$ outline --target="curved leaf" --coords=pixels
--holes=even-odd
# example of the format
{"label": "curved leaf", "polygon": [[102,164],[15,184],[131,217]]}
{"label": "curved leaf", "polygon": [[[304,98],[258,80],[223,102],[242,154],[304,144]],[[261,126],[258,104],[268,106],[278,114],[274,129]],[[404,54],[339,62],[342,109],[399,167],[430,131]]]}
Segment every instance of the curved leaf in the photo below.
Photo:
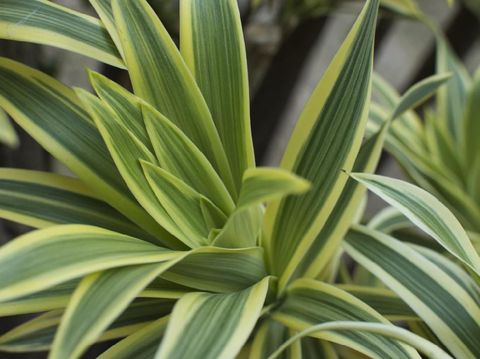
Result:
{"label": "curved leaf", "polygon": [[116,344],[100,355],[97,359],[129,359],[133,358],[138,359],[150,359],[154,358],[160,342],[166,330],[170,317],[164,317],[150,324]]}
{"label": "curved leaf", "polygon": [[420,188],[403,181],[376,175],[362,174],[352,174],[352,177],[368,187],[371,191],[377,194],[391,205],[397,208],[408,218],[420,228],[435,239],[440,244],[451,253],[468,265],[480,275],[480,258],[473,247],[465,231],[461,225],[451,212],[442,203],[429,193]]}
{"label": "curved leaf", "polygon": [[247,340],[259,317],[266,297],[270,279],[266,278],[257,284],[240,292],[225,294],[190,293],[178,301],[174,309],[162,343],[156,355],[156,359],[191,358],[205,359],[210,358],[235,357]]}
{"label": "curved leaf", "polygon": [[236,188],[240,190],[243,173],[246,169],[254,166],[255,161],[250,126],[249,86],[248,81],[246,53],[240,16],[237,1],[233,0],[181,0],[180,15],[181,24],[180,29],[181,53],[192,73],[208,105],[231,166]]}
{"label": "curved leaf", "polygon": [[25,170],[1,168],[0,173],[0,217],[37,228],[42,228],[60,224],[83,224],[96,226],[112,230],[144,239],[155,241],[121,214],[104,202],[78,179],[44,172]]}
{"label": "curved leaf", "polygon": [[160,234],[158,226],[135,201],[130,194],[107,150],[100,135],[73,91],[69,88],[52,78],[38,71],[8,59],[0,58],[0,107],[4,108],[20,126],[57,159],[66,165],[99,196],[134,222],[154,235]]}
{"label": "curved leaf", "polygon": [[[301,279],[292,283],[287,290],[284,301],[273,315],[273,319],[277,320],[295,330],[302,331],[314,325],[336,321],[354,321],[389,325],[389,322],[373,309],[353,296],[338,288],[321,282],[309,279]],[[357,332],[331,332],[317,333],[316,337],[343,345],[361,352],[373,358],[419,358],[418,354],[413,350],[393,340],[373,334]]]}
{"label": "curved leaf", "polygon": [[0,10],[0,38],[10,40],[25,41],[54,46],[76,52],[114,66],[124,68],[123,62],[112,40],[100,21],[92,17],[67,8],[46,0],[2,0]]}
{"label": "curved leaf", "polygon": [[236,197],[232,174],[226,155],[216,128],[206,103],[188,68],[185,64],[178,50],[162,24],[146,0],[113,0],[112,4],[115,21],[125,55],[127,65],[135,93],[153,106],[182,130],[197,146],[206,156],[218,172],[232,194]]}
{"label": "curved leaf", "polygon": [[[348,171],[352,168],[362,141],[362,136],[368,115],[368,105],[370,94],[370,83],[373,55],[372,57],[375,25],[379,0],[369,0],[354,26],[316,88],[297,124],[281,164],[282,168],[289,170],[312,183],[312,189],[305,195],[286,198],[278,203],[274,203],[267,208],[266,219],[266,242],[269,257],[275,259],[272,270],[274,274],[278,274],[288,278],[308,251],[309,247],[325,224],[343,190],[348,177],[341,170]],[[282,278],[281,283],[287,282]]]}
{"label": "curved leaf", "polygon": [[375,275],[405,301],[442,341],[445,346],[457,357],[466,358],[477,358],[480,354],[480,344],[478,340],[480,333],[480,307],[462,286],[446,272],[410,247],[397,240],[384,234],[357,225],[347,235],[344,247],[349,255]]}
{"label": "curved leaf", "polygon": [[121,175],[125,181],[128,187],[137,200],[156,222],[161,234],[158,240],[165,245],[175,248],[181,248],[181,245],[175,237],[185,240],[185,236],[181,230],[174,222],[156,198],[154,193],[150,187],[141,167],[140,160],[156,163],[155,157],[141,141],[137,138],[120,121],[115,120],[116,114],[100,100],[94,96],[83,90],[78,89],[77,92],[95,121],[100,132]]}
{"label": "curved leaf", "polygon": [[161,263],[176,257],[178,253],[154,245],[140,240],[96,227],[77,225],[63,225],[35,231],[20,237],[0,248],[0,272],[5,274],[0,277],[0,302],[24,296],[82,276],[89,273],[128,265],[154,263]]}
{"label": "curved leaf", "polygon": [[181,254],[177,258],[162,264],[154,264],[113,269],[89,275],[82,280],[75,291],[63,316],[59,327],[56,333],[51,352],[49,357],[53,359],[58,358],[78,358],[92,344],[98,339],[104,330],[108,328],[111,324],[128,306],[139,293],[157,276],[173,264],[175,260],[181,259]]}

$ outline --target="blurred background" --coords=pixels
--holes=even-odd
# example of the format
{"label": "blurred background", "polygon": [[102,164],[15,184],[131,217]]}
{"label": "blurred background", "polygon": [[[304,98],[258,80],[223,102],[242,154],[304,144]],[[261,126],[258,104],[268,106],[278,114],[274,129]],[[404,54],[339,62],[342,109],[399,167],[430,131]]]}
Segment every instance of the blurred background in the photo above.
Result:
{"label": "blurred background", "polygon": [[[263,165],[277,165],[294,125],[305,103],[351,26],[364,1],[313,0],[239,0],[245,32],[250,72],[252,127],[257,163]],[[427,27],[411,17],[411,13],[397,10],[396,6],[401,0],[384,0],[391,6],[383,8],[377,27],[375,70],[399,91],[403,92],[414,83],[434,73],[435,63],[435,46],[433,34]],[[48,47],[16,42],[0,41],[0,55],[12,58],[51,74],[66,84],[89,88],[85,68],[92,68],[129,88],[129,81],[125,72],[73,53]],[[419,8],[411,11],[423,11],[442,29],[455,52],[472,74],[480,64],[480,0],[458,0],[450,7],[445,0],[417,0]],[[20,128],[15,127],[16,138],[9,134],[7,141],[10,145],[0,144],[0,166],[61,172],[67,173],[66,169],[54,160],[25,133]],[[178,40],[178,0],[149,0],[174,38]],[[0,243],[3,243],[29,229],[6,221],[0,221]],[[378,172],[401,178],[402,173],[394,161],[385,153]],[[60,0],[55,2],[89,14],[95,14],[87,0]],[[44,358],[42,354],[25,356],[0,353],[0,359],[23,358]],[[373,197],[369,203],[367,215],[383,205]],[[0,319],[0,333],[14,325],[12,320]],[[86,358],[95,357],[95,348],[86,354]]]}

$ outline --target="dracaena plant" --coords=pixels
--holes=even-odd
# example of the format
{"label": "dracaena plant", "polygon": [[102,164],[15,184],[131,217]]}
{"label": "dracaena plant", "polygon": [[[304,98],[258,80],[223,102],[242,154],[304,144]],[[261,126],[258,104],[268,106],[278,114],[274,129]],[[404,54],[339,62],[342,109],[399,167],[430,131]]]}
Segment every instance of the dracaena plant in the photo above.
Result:
{"label": "dracaena plant", "polygon": [[[478,136],[480,132],[478,115],[479,77],[472,81],[441,35],[438,34],[437,74],[416,84],[402,98],[380,77],[374,76],[373,84],[376,101],[371,105],[368,132],[374,133],[386,123],[393,121],[386,139],[386,147],[396,158],[416,185],[395,179],[369,174],[354,174],[353,176],[392,206],[378,213],[365,227],[355,226],[348,232],[343,245],[347,253],[360,264],[353,276],[345,275],[346,288],[364,293],[386,290],[383,285],[387,286],[410,307],[417,316],[400,315],[412,331],[444,346],[458,358],[477,358],[480,354],[480,266],[478,247],[479,200],[476,196],[478,185]],[[427,108],[425,121],[421,121],[417,114],[410,110],[437,90],[435,111]],[[425,236],[411,229],[414,224],[424,232]],[[368,291],[362,285],[372,286]]]}
{"label": "dracaena plant", "polygon": [[[121,338],[101,358],[234,358],[240,353],[254,358],[335,356],[337,350],[350,350],[375,358],[420,358],[415,348],[438,357],[450,357],[438,347],[412,333],[391,324],[388,319],[395,318],[398,299],[382,292],[364,295],[329,283],[341,250],[341,242],[361,207],[364,189],[348,177],[348,172],[372,172],[379,158],[388,123],[366,141],[362,141],[369,110],[374,32],[379,0],[367,1],[353,28],[327,70],[301,116],[279,169],[256,168],[250,135],[249,102],[245,52],[237,4],[232,0],[181,0],[181,49],[176,46],[146,0],[90,0],[101,19],[96,19],[43,0],[0,0],[0,36],[15,40],[32,41],[66,48],[128,70],[133,87],[133,94],[97,73],[88,73],[95,93],[68,87],[34,69],[8,59],[0,58],[0,106],[50,153],[69,167],[76,177],[14,169],[0,169],[0,215],[5,218],[39,228],[12,241],[0,249],[0,316],[43,313],[0,337],[0,350],[15,352],[48,350],[52,359],[79,358],[93,343]],[[321,324],[309,338],[280,346],[291,334]]]}

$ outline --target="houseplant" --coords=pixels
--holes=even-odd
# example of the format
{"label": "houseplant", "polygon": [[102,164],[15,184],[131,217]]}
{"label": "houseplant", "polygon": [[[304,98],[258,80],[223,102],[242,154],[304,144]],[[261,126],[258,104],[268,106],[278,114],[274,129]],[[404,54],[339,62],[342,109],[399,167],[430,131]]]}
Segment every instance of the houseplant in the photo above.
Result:
{"label": "houseplant", "polygon": [[[40,228],[0,248],[0,315],[46,312],[0,337],[0,351],[50,350],[50,358],[78,358],[94,342],[124,338],[104,353],[101,358],[157,357],[162,358],[230,358],[244,354],[256,359],[270,356],[293,333],[324,322],[338,325],[312,334],[316,339],[298,341],[281,354],[293,357],[335,355],[333,342],[375,358],[419,358],[414,346],[430,355],[449,358],[439,347],[388,322],[398,298],[375,292],[363,301],[342,288],[327,282],[335,268],[343,239],[361,207],[364,189],[348,177],[348,172],[372,172],[378,160],[389,122],[362,144],[369,108],[374,32],[379,0],[369,0],[307,105],[290,142],[280,169],[255,168],[249,128],[248,93],[245,53],[236,1],[228,0],[184,0],[181,4],[181,42],[179,51],[146,1],[91,0],[101,20],[82,15],[44,0],[0,0],[0,35],[11,39],[34,41],[65,48],[129,70],[135,95],[98,74],[89,74],[96,96],[82,89],[71,89],[36,70],[5,58],[0,60],[0,106],[55,157],[66,164],[79,178],[12,169],[0,170],[1,212],[2,217]],[[472,269],[478,270],[476,259],[472,256]],[[449,220],[450,212],[440,216]],[[377,311],[367,304],[375,303]]]}

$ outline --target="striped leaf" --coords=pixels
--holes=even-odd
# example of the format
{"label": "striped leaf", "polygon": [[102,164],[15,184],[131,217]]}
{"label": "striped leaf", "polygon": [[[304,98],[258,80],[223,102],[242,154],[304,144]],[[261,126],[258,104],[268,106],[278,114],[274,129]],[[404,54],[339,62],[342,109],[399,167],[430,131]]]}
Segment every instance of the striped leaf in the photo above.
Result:
{"label": "striped leaf", "polygon": [[282,197],[293,194],[300,194],[310,190],[310,183],[295,175],[282,169],[257,167],[257,168],[247,170],[244,174],[239,199],[237,205],[237,209],[241,209],[263,204]]}
{"label": "striped leaf", "polygon": [[400,180],[385,177],[376,175],[362,174],[353,174],[352,177],[369,188],[373,192],[398,209],[408,218],[421,229],[431,236],[440,244],[455,256],[476,271],[480,276],[480,258],[473,247],[464,229],[448,208],[432,195],[420,188]]}
{"label": "striped leaf", "polygon": [[138,359],[150,359],[154,358],[160,342],[166,330],[169,319],[169,317],[164,317],[148,325],[114,345],[98,357],[100,359],[129,359],[133,358]]}
{"label": "striped leaf", "polygon": [[410,246],[429,260],[439,267],[460,285],[477,303],[480,307],[480,284],[476,283],[473,277],[461,267],[446,256],[445,255],[424,246],[412,244]]}
{"label": "striped leaf", "polygon": [[442,341],[445,346],[458,358],[477,358],[480,354],[480,308],[473,298],[448,273],[413,249],[399,241],[382,233],[373,231],[364,227],[354,227],[347,236],[344,247],[349,255],[379,278],[409,305]]}
{"label": "striped leaf", "polygon": [[439,34],[437,34],[437,60],[436,69],[437,73],[444,73],[448,72],[453,75],[447,86],[441,88],[437,95],[438,121],[440,122],[442,129],[451,134],[454,140],[458,142],[460,139],[462,131],[462,123],[464,116],[465,107],[467,100],[467,92],[470,86],[471,80],[464,66],[453,52],[446,40]]}
{"label": "striped leaf", "polygon": [[[0,350],[3,351],[16,353],[40,351],[45,351],[50,349],[52,345],[56,331],[62,318],[62,311],[48,312],[13,329],[0,337]],[[128,307],[106,331],[98,338],[97,342],[102,342],[125,337],[137,332],[159,318],[164,316],[171,312],[174,302],[172,301],[163,301],[158,300],[138,300]]]}
{"label": "striped leaf", "polygon": [[1,168],[0,173],[0,217],[36,228],[42,228],[60,224],[85,224],[105,228],[144,239],[154,241],[139,228],[118,212],[100,199],[89,189],[85,185],[82,181],[69,177],[44,172]]}
{"label": "striped leaf", "polygon": [[140,100],[120,85],[110,80],[104,76],[98,73],[90,71],[89,74],[90,83],[95,90],[100,99],[101,99],[117,114],[113,119],[120,122],[123,125],[137,137],[149,150],[153,152],[153,149],[144,123]]}
{"label": "striped leaf", "polygon": [[179,252],[174,252],[137,239],[96,227],[77,225],[63,225],[35,231],[20,237],[0,248],[0,272],[7,274],[0,277],[0,302],[9,300],[31,294],[64,282],[81,277],[89,273],[127,265],[154,263],[160,263],[177,257]]}
{"label": "striped leaf", "polygon": [[324,226],[342,192],[348,177],[341,170],[348,171],[352,168],[362,141],[362,136],[368,115],[373,43],[378,1],[369,0],[354,26],[315,90],[297,124],[281,164],[282,168],[289,170],[312,183],[312,188],[306,195],[289,197],[268,207],[266,215],[266,228],[268,256],[275,259],[272,270],[276,274],[282,274],[282,278],[289,277],[308,250],[311,244]]}
{"label": "striped leaf", "polygon": [[257,239],[260,232],[263,221],[263,210],[262,205],[267,202],[292,194],[297,194],[305,192],[310,188],[310,184],[306,181],[284,170],[271,168],[253,168],[245,171],[236,210],[229,218],[222,230],[215,239],[214,245],[222,247],[239,248],[251,247],[257,245]]}
{"label": "striped leaf", "polygon": [[391,321],[397,321],[418,320],[418,317],[414,311],[400,298],[393,292],[388,289],[353,285],[340,285],[337,287],[343,290],[354,296],[371,307],[387,319]]}
{"label": "striped leaf", "polygon": [[52,311],[41,315],[3,334],[0,338],[0,351],[5,352],[17,353],[20,352],[31,352],[48,350],[53,335],[62,315],[62,311]]}
{"label": "striped leaf", "polygon": [[90,4],[93,6],[95,10],[109,34],[117,49],[124,59],[124,56],[121,42],[116,28],[115,21],[111,4],[111,0],[89,0]]}
{"label": "striped leaf", "polygon": [[67,305],[71,295],[78,284],[79,280],[71,280],[71,281],[57,285],[51,288],[22,297],[17,299],[5,301],[0,304],[0,317],[43,312],[48,311],[65,308]]}
{"label": "striped leaf", "polygon": [[177,358],[205,359],[210,358],[234,358],[247,340],[259,317],[266,297],[270,278],[266,278],[257,284],[243,291],[224,294],[190,293],[185,296],[176,303],[163,341],[155,357],[159,359],[166,358],[172,359]]}
{"label": "striped leaf", "polygon": [[[295,330],[301,331],[318,324],[340,321],[351,321],[373,323],[390,324],[381,315],[367,305],[345,291],[330,285],[310,279],[301,279],[292,283],[287,290],[285,300],[273,315],[274,319]],[[417,353],[393,340],[372,334],[350,331],[352,332],[327,332],[315,333],[315,337],[343,345],[356,350],[372,358],[419,358]]]}
{"label": "striped leaf", "polygon": [[0,38],[10,40],[25,41],[54,46],[76,52],[114,66],[123,68],[124,64],[110,36],[100,21],[90,16],[69,9],[46,0],[2,0],[0,5]]}
{"label": "striped leaf", "polygon": [[150,139],[160,166],[184,181],[190,186],[209,199],[227,214],[229,214],[233,211],[234,205],[233,201],[229,193],[224,184],[208,160],[188,137],[177,127],[170,121],[152,108],[151,106],[143,105],[143,116]]}
{"label": "striped leaf", "polygon": [[75,291],[63,316],[55,337],[49,358],[79,358],[87,348],[97,340],[100,336],[128,306],[133,300],[153,279],[172,265],[174,261],[170,261],[163,264],[154,264],[113,269],[89,275],[82,280]]}
{"label": "striped leaf", "polygon": [[181,24],[180,29],[181,53],[187,65],[192,72],[210,110],[229,160],[237,190],[240,189],[243,174],[246,169],[254,166],[255,161],[250,126],[249,86],[248,81],[246,53],[240,16],[237,1],[233,0],[187,0],[181,2],[180,13]]}
{"label": "striped leaf", "polygon": [[178,50],[162,24],[146,0],[131,1],[127,0],[114,0],[112,4],[115,21],[125,55],[126,62],[135,93],[152,105],[181,129],[197,146],[205,155],[219,173],[230,191],[235,194],[231,171],[219,136],[206,103],[188,68],[182,58]]}
{"label": "striped leaf", "polygon": [[125,181],[128,187],[137,200],[156,222],[163,227],[158,226],[162,231],[159,239],[164,245],[175,248],[181,248],[176,237],[188,241],[179,227],[175,224],[166,211],[158,201],[147,180],[140,165],[140,160],[156,163],[155,157],[141,141],[137,138],[117,119],[115,121],[116,114],[100,100],[84,90],[77,89],[77,92],[95,121],[100,132],[121,175]]}
{"label": "striped leaf", "polygon": [[403,215],[403,213],[396,208],[392,207],[386,207],[386,208],[377,213],[369,222],[367,227],[384,233],[389,234],[397,230],[407,228],[412,226],[412,222],[408,218]]}
{"label": "striped leaf", "polygon": [[84,182],[103,199],[138,225],[155,235],[159,235],[159,227],[132,198],[116,168],[97,130],[72,90],[47,75],[11,60],[0,58],[0,106],[6,110],[20,126],[57,159],[65,164]]}
{"label": "striped leaf", "polygon": [[19,140],[14,128],[7,115],[4,110],[0,109],[0,142],[10,147],[15,148],[19,146]]}
{"label": "striped leaf", "polygon": [[280,346],[276,352],[271,355],[268,359],[275,359],[288,347],[297,341],[307,336],[318,334],[325,331],[337,333],[342,331],[378,334],[380,336],[387,338],[395,339],[417,349],[428,357],[434,359],[453,359],[450,355],[445,352],[439,347],[429,341],[402,328],[379,323],[361,323],[353,321],[339,321],[335,322],[325,323],[313,326],[299,333]]}
{"label": "striped leaf", "polygon": [[[349,180],[345,186],[341,195],[327,221],[324,226],[311,245],[308,251],[297,266],[292,274],[291,278],[285,277],[289,280],[297,279],[302,277],[315,278],[325,269],[331,259],[339,249],[341,241],[353,222],[365,196],[365,190],[360,187],[354,180]],[[379,133],[373,136],[363,144],[357,157],[353,169],[355,171],[370,172],[374,171],[380,158],[385,137],[388,130],[388,124],[383,126]]]}
{"label": "striped leaf", "polygon": [[193,289],[164,279],[158,276],[151,284],[140,293],[139,297],[144,298],[174,299],[178,299],[187,293],[194,291]]}
{"label": "striped leaf", "polygon": [[[50,310],[66,308],[73,293],[79,282],[79,278],[70,281],[30,295],[0,303],[0,317],[42,312]],[[174,299],[178,299],[187,293],[193,291],[191,288],[174,283],[158,277],[139,294],[138,298]]]}
{"label": "striped leaf", "polygon": [[[266,359],[270,355],[284,342],[295,333],[287,327],[276,321],[267,318],[259,327],[254,337],[249,357],[249,359]],[[301,357],[301,347],[299,341],[297,345],[293,345],[288,348],[288,350],[283,353],[282,359],[292,359]]]}
{"label": "striped leaf", "polygon": [[[195,248],[208,244],[208,238],[210,230],[209,224],[205,219],[203,213],[205,207],[201,205],[209,201],[206,199],[184,182],[163,169],[148,162],[142,161],[141,164],[148,182],[156,197],[163,207],[168,215],[181,230],[184,234],[182,241],[191,248]],[[222,215],[219,209],[210,202],[210,208],[217,213]]]}
{"label": "striped leaf", "polygon": [[192,251],[192,254],[186,257],[163,274],[162,277],[175,283],[202,291],[225,293],[242,290],[253,285],[258,282],[267,275],[265,268],[263,249],[259,247],[244,249],[228,249],[213,247],[202,247]]}
{"label": "striped leaf", "polygon": [[[423,142],[423,127],[421,120],[415,112],[411,110],[407,110],[392,123],[387,140],[387,146],[390,142],[404,144],[410,149],[417,149],[412,153],[419,152],[425,149]],[[379,102],[377,106],[376,102],[371,104],[371,111],[381,109],[384,113],[376,117],[381,117],[381,121],[373,128],[373,133],[377,132],[383,123],[391,118],[391,114],[395,111],[395,107],[400,103],[401,97],[393,87],[376,73],[375,73],[372,80],[374,98]],[[376,118],[369,118],[369,124]]]}
{"label": "striped leaf", "polygon": [[451,78],[451,74],[447,73],[448,74],[438,74],[427,78],[417,83],[413,86],[401,97],[400,102],[396,106],[395,110],[392,115],[392,119],[394,119],[401,115],[408,110],[413,109],[421,104],[429,98],[443,85]]}

